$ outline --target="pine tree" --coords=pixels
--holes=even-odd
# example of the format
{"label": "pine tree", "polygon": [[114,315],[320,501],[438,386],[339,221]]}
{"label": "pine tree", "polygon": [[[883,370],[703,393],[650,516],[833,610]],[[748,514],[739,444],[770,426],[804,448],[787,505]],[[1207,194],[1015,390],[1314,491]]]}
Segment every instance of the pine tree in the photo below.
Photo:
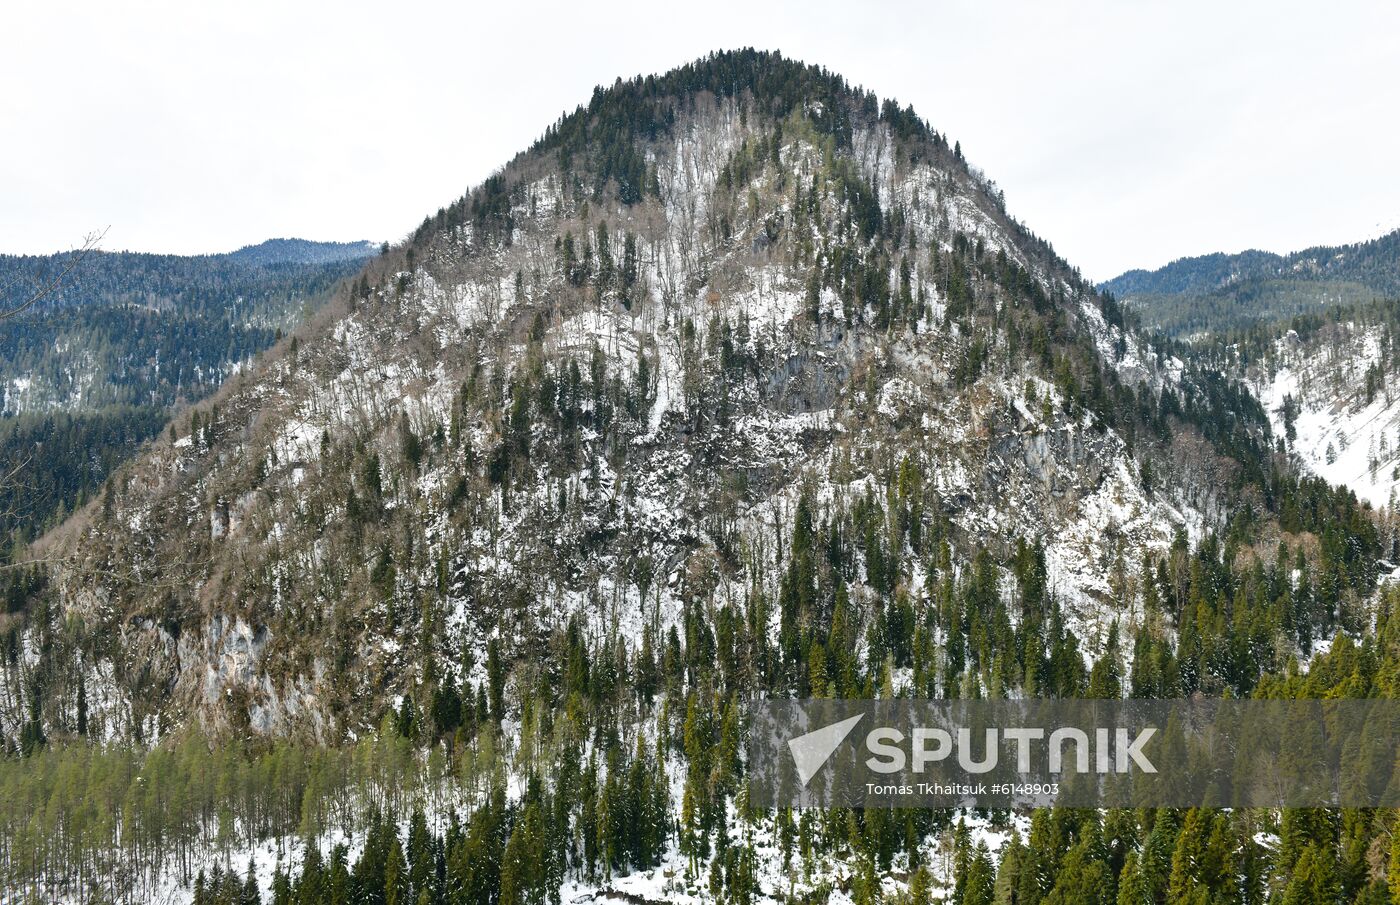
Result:
{"label": "pine tree", "polygon": [[250,859],[244,883],[241,887],[238,898],[238,905],[261,905],[261,895],[256,875],[254,862]]}
{"label": "pine tree", "polygon": [[1096,699],[1119,699],[1122,695],[1121,658],[1118,624],[1116,620],[1110,626],[1103,656],[1094,663],[1091,670],[1089,680],[1088,697]]}
{"label": "pine tree", "polygon": [[984,844],[979,841],[967,865],[962,901],[962,905],[992,905],[995,894],[995,871],[988,852]]}
{"label": "pine tree", "polygon": [[1293,871],[1282,900],[1284,905],[1331,905],[1340,901],[1340,886],[1334,871],[1332,860],[1318,847],[1310,844],[1303,852]]}
{"label": "pine tree", "polygon": [[1123,868],[1118,879],[1118,905],[1151,905],[1155,901],[1152,895],[1147,881],[1142,874],[1139,864],[1139,854],[1135,851],[1129,851],[1125,858]]}

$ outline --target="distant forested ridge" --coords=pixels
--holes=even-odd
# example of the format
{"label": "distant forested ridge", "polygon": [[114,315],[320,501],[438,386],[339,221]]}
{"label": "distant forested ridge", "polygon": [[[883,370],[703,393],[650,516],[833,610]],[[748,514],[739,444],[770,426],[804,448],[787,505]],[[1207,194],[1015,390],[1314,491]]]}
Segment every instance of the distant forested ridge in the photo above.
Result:
{"label": "distant forested ridge", "polygon": [[1133,269],[1099,286],[1140,312],[1146,324],[1178,336],[1232,330],[1263,322],[1274,322],[1328,305],[1357,304],[1400,295],[1400,229],[1372,241],[1339,246],[1319,246],[1285,255],[1255,250],[1180,259],[1154,271]]}
{"label": "distant forested ridge", "polygon": [[[31,310],[0,324],[0,467],[13,478],[0,486],[0,536],[5,544],[31,538],[101,484],[108,472],[160,429],[172,407],[205,397],[229,375],[297,323],[377,250],[370,242],[320,243],[297,239],[275,239],[225,254],[185,256],[122,252],[92,252]],[[63,272],[68,253],[44,256],[0,256],[0,310],[19,306],[34,287]]]}
{"label": "distant forested ridge", "polygon": [[366,241],[348,242],[318,242],[301,239],[276,238],[267,240],[259,244],[246,246],[223,257],[248,265],[301,264],[326,264],[350,261],[359,261],[378,252],[374,244]]}
{"label": "distant forested ridge", "polygon": [[[318,301],[340,280],[357,271],[372,249],[368,243],[326,244],[294,240],[274,240],[227,254],[194,256],[94,252],[30,313],[0,325],[0,382],[4,414],[55,409],[89,410],[108,405],[167,405],[202,397],[235,365],[269,345],[276,332],[299,321],[307,305]],[[0,257],[0,305],[17,305],[36,279],[61,270],[67,255]]]}

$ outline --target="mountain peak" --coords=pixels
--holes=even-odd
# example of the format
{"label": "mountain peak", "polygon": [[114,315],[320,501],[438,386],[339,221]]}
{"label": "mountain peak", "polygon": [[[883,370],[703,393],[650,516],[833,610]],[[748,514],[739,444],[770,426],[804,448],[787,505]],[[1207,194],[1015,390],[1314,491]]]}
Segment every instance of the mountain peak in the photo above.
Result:
{"label": "mountain peak", "polygon": [[[101,500],[44,542],[54,549],[53,605],[121,655],[151,664],[105,692],[99,718],[120,735],[198,719],[213,730],[344,738],[375,722],[385,708],[434,676],[477,682],[489,651],[513,663],[568,630],[641,648],[682,630],[695,611],[733,607],[785,625],[781,658],[795,658],[801,626],[829,626],[839,598],[862,613],[848,648],[908,599],[923,607],[940,586],[1038,549],[1041,597],[1023,616],[1041,643],[1098,649],[1115,619],[1119,579],[1220,515],[1221,491],[1269,474],[1268,420],[1230,385],[1154,346],[1041,241],[1007,215],[999,195],[930,129],[820,69],[742,50],[604,90],[470,195],[428,220],[411,243],[374,258],[320,315],[197,409],[110,483]],[[895,634],[867,651],[874,670],[910,663],[909,638]],[[822,548],[825,564],[792,576],[794,548]],[[987,621],[999,596],[995,576],[977,593]],[[1056,693],[1072,691],[1076,672],[1065,670]],[[55,707],[74,696],[55,680]]]}
{"label": "mountain peak", "polygon": [[914,111],[888,99],[882,103],[874,92],[851,86],[844,78],[824,68],[784,57],[780,52],[743,49],[715,53],[657,76],[636,76],[607,88],[596,87],[589,105],[561,118],[535,146],[536,151],[557,149],[566,154],[579,152],[589,140],[656,139],[669,132],[677,110],[704,93],[720,99],[751,99],[744,113],[777,123],[795,112],[807,116],[818,133],[834,137],[840,147],[848,145],[854,124],[888,123],[897,138],[943,141]]}

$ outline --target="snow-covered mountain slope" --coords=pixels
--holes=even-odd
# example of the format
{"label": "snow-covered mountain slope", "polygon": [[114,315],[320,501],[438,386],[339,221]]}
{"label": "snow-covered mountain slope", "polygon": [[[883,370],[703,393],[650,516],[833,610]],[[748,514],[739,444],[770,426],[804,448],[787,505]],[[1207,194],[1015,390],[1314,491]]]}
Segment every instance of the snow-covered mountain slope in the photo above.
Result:
{"label": "snow-covered mountain slope", "polygon": [[1325,325],[1303,337],[1292,328],[1274,342],[1272,353],[1248,370],[1248,382],[1270,415],[1275,433],[1308,469],[1334,484],[1346,485],[1377,508],[1393,504],[1400,481],[1400,399],[1392,385],[1395,358],[1388,325],[1346,320]]}
{"label": "snow-covered mountain slope", "polygon": [[983,548],[1005,563],[1020,542],[1043,545],[1048,584],[1084,652],[1097,651],[1111,621],[1135,619],[1129,586],[1146,555],[1222,522],[1266,424],[1244,412],[1224,413],[1220,380],[1158,351],[1124,326],[1120,313],[1005,211],[999,193],[921,120],[800,66],[765,62],[758,94],[639,80],[602,92],[474,193],[429,219],[411,242],[372,262],[353,288],[110,481],[103,496],[33,551],[53,565],[25,620],[25,654],[7,672],[0,724],[8,735],[27,717],[24,675],[45,669],[46,720],[69,726],[80,685],[96,732],[152,738],[195,716],[210,728],[338,739],[371,725],[408,690],[446,675],[481,677],[493,642],[508,659],[538,659],[553,633],[572,622],[595,644],[634,651],[684,629],[687,607],[746,608],[777,639],[795,535],[817,529],[832,553],[864,639],[890,600],[925,600]]}

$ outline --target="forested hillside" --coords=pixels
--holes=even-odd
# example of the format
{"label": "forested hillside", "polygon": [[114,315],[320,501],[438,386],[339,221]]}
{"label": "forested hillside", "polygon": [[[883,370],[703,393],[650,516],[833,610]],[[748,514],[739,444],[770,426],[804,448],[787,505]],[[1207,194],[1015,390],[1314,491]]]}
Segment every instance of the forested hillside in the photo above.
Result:
{"label": "forested hillside", "polygon": [[1400,296],[1400,229],[1375,240],[1334,247],[1316,247],[1285,255],[1252,250],[1234,254],[1215,254],[1177,260],[1155,271],[1131,270],[1101,285],[1139,313],[1147,325],[1178,336],[1243,329],[1255,323],[1269,324],[1334,305],[1354,305]]}
{"label": "forested hillside", "polygon": [[228,254],[229,259],[243,264],[267,266],[282,264],[331,264],[341,262],[360,262],[381,250],[369,242],[316,242],[307,240],[278,238],[270,239],[258,244],[246,246]]}
{"label": "forested hillside", "polygon": [[[204,397],[236,366],[271,343],[276,333],[300,321],[307,305],[323,297],[342,279],[358,271],[364,259],[375,252],[367,243],[310,243],[299,240],[274,240],[224,255],[183,256],[93,251],[29,312],[0,324],[0,345],[8,353],[0,361],[0,383],[4,388],[3,413],[58,410],[91,410],[110,405],[170,405]],[[8,308],[19,302],[34,284],[63,269],[68,255],[45,256],[0,256],[0,303]]]}
{"label": "forested hillside", "polygon": [[25,299],[32,288],[62,276],[37,305],[0,325],[0,549],[30,540],[92,495],[111,470],[160,429],[172,410],[206,396],[325,299],[339,282],[355,272],[375,249],[366,243],[317,243],[300,240],[273,240],[225,255],[182,256],[90,251],[65,275],[70,256],[0,256],[0,309],[9,310]]}
{"label": "forested hillside", "polygon": [[1400,316],[1400,301],[1389,300],[1354,306],[1334,306],[1276,323],[1220,334],[1194,342],[1194,354],[1240,376],[1269,414],[1276,443],[1308,471],[1350,489],[1379,510],[1393,508],[1395,490],[1400,486],[1400,408],[1395,391],[1400,382],[1400,355],[1396,334]]}
{"label": "forested hillside", "polygon": [[744,703],[759,698],[1237,697],[1394,696],[1400,658],[1400,619],[1376,583],[1395,528],[1345,489],[1301,469],[1232,361],[1154,340],[1008,212],[996,187],[914,111],[776,54],[740,50],[601,89],[481,186],[428,218],[410,240],[374,259],[322,309],[107,479],[92,501],[4,572],[6,656],[0,660],[0,792],[19,805],[0,816],[0,868],[10,888],[39,897],[126,901],[532,905],[593,900],[633,903],[1038,903],[1385,902],[1389,894],[1394,814],[1377,811],[1007,811],[755,809],[746,792]]}

